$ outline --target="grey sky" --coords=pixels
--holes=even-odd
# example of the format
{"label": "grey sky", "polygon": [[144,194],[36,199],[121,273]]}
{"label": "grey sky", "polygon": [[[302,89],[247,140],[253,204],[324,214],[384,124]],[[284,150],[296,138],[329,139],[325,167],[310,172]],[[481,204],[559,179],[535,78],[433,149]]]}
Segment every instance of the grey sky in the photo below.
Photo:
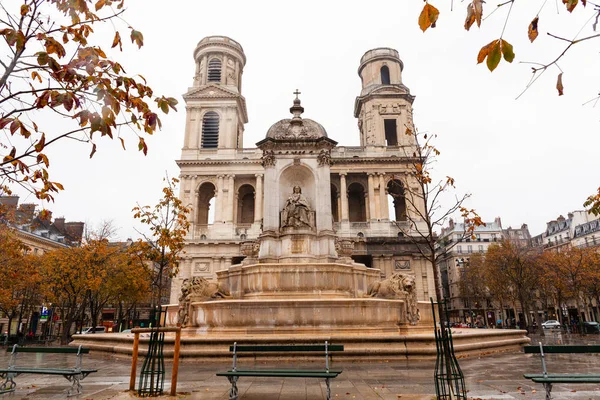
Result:
{"label": "grey sky", "polygon": [[[79,143],[70,143],[52,151],[52,178],[65,184],[65,189],[49,207],[58,216],[95,223],[103,219],[114,219],[121,239],[137,236],[130,210],[136,203],[153,204],[158,200],[165,171],[176,177],[179,172],[174,160],[179,157],[183,139],[185,108],[181,96],[192,83],[194,70],[193,51],[198,41],[208,35],[227,35],[241,43],[247,56],[242,92],[247,101],[250,122],[246,126],[244,145],[250,147],[263,138],[270,125],[287,116],[294,90],[299,87],[306,117],[319,121],[340,145],[358,145],[358,129],[352,106],[361,88],[357,70],[362,53],[377,46],[397,48],[405,65],[403,82],[416,97],[413,117],[419,129],[440,135],[437,145],[442,153],[437,169],[440,176],[452,175],[460,191],[474,193],[470,204],[488,222],[501,215],[505,227],[528,223],[532,234],[541,233],[547,221],[582,206],[584,199],[600,185],[598,149],[600,108],[581,105],[600,91],[600,61],[594,40],[574,46],[560,65],[564,72],[565,95],[558,98],[555,87],[558,70],[552,67],[520,100],[515,100],[530,78],[530,66],[519,61],[547,62],[558,56],[565,44],[546,36],[547,31],[572,39],[591,14],[591,10],[568,15],[561,3],[558,16],[554,2],[547,5],[540,17],[540,36],[533,46],[527,39],[527,26],[543,2],[517,2],[503,38],[514,44],[516,58],[511,66],[503,61],[493,74],[475,60],[480,47],[499,37],[508,7],[501,9],[469,33],[463,29],[466,3],[456,2],[452,13],[446,0],[433,2],[442,12],[437,28],[422,34],[416,22],[423,2],[418,0],[372,1],[184,1],[128,0],[125,20],[144,34],[145,47],[138,51],[128,43],[124,53],[116,55],[130,74],[141,72],[157,93],[179,98],[179,112],[162,117],[163,130],[148,140],[149,152],[147,158],[137,151],[133,135],[129,135],[128,151],[123,152],[118,141],[100,140],[95,158],[88,160],[89,148]],[[106,47],[110,47],[112,28],[107,25]],[[582,33],[584,37],[593,32],[589,26]],[[488,1],[485,16],[492,10]]]}

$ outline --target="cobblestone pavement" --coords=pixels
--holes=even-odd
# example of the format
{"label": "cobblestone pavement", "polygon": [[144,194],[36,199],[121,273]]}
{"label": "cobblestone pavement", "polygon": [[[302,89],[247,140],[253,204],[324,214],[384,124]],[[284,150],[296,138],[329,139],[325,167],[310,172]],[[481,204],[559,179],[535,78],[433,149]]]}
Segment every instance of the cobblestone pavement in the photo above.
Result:
{"label": "cobblestone pavement", "polygon": [[[338,400],[373,400],[377,399],[394,400],[418,400],[434,398],[433,361],[406,362],[389,362],[383,361],[375,363],[333,363],[337,367],[341,367],[344,371],[332,384],[332,398]],[[539,356],[515,352],[461,359],[460,364],[463,370],[470,399],[544,399],[543,386],[521,378],[524,372],[542,372]],[[83,380],[84,394],[73,398],[86,399],[110,399],[121,400],[135,398],[128,391],[130,364],[129,359],[95,354],[84,357],[84,367],[96,368],[100,371]],[[317,379],[244,378],[239,380],[240,400],[313,400],[325,398],[325,383]],[[231,364],[207,362],[184,362],[180,364],[178,390],[180,398],[193,399],[221,400],[226,399],[229,386],[225,378],[215,376],[215,372],[227,369]],[[16,378],[17,389],[15,393],[2,395],[7,399],[64,399],[70,383],[62,377],[24,374]],[[600,355],[560,355],[550,354],[548,358],[548,369],[552,372],[589,372],[600,373]],[[553,391],[555,400],[600,399],[600,384],[581,385],[555,385]],[[74,366],[74,357],[57,354],[43,354],[33,355],[24,353],[19,355],[19,365],[54,367]],[[549,344],[591,343],[600,345],[600,337],[589,335],[583,338],[558,334],[551,334],[543,340]],[[3,351],[0,355],[0,366],[8,365],[8,355]],[[169,390],[171,364],[167,364],[166,394]]]}

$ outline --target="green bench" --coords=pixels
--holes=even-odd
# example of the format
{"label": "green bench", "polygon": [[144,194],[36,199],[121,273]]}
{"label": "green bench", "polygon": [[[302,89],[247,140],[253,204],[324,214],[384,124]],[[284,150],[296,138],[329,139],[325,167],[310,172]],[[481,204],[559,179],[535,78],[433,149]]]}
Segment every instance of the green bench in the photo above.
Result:
{"label": "green bench", "polygon": [[[20,347],[15,344],[12,349],[8,348],[6,352],[11,352],[8,368],[4,369],[0,369],[0,377],[5,380],[0,386],[0,393],[4,393],[14,391],[16,387],[15,377],[21,374],[32,374],[55,375],[62,376],[73,383],[66,396],[78,395],[82,393],[82,384],[79,382],[92,373],[97,372],[97,369],[82,369],[82,354],[89,354],[89,349],[81,346],[77,348],[71,347]],[[76,354],[75,368],[41,368],[16,366],[17,353],[54,354]]]}
{"label": "green bench", "polygon": [[[220,372],[215,375],[220,376],[225,376],[231,384],[229,400],[238,400],[238,394],[237,382],[240,377],[265,377],[288,378],[320,378],[325,379],[326,385],[326,399],[330,400],[331,394],[330,380],[337,377],[343,371],[330,369],[330,360],[331,352],[339,352],[344,350],[344,345],[332,345],[326,342],[322,345],[239,345],[235,343],[229,348],[233,355],[233,362],[232,369],[224,372]],[[325,369],[258,369],[238,368],[237,359],[239,353],[276,353],[276,356],[284,355],[303,355],[306,353],[317,353],[319,352],[325,354]]]}
{"label": "green bench", "polygon": [[524,352],[527,354],[540,354],[543,373],[539,374],[524,374],[524,377],[531,380],[536,383],[542,383],[546,392],[546,400],[551,400],[552,383],[572,383],[576,384],[591,383],[600,383],[600,373],[594,374],[579,374],[575,373],[561,374],[548,374],[546,366],[545,353],[564,354],[594,354],[600,353],[600,345],[557,345],[543,346],[540,342],[539,346],[524,346]]}

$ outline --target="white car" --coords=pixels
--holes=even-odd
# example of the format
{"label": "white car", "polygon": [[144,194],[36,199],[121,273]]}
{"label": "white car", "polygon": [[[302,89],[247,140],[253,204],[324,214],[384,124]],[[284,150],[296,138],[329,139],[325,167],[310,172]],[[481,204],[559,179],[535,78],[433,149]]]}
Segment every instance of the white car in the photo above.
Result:
{"label": "white car", "polygon": [[549,329],[560,328],[561,326],[560,322],[556,320],[549,320],[542,323],[542,327],[545,329]]}

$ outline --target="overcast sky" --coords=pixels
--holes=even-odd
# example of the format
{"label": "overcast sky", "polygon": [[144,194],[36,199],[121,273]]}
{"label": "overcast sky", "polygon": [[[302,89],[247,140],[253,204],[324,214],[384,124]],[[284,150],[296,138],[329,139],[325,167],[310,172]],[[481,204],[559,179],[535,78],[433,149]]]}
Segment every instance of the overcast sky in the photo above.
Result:
{"label": "overcast sky", "polygon": [[[566,45],[547,36],[546,31],[572,39],[591,15],[591,9],[568,15],[561,3],[559,15],[553,2],[549,2],[540,17],[540,36],[534,45],[527,40],[527,26],[543,2],[517,2],[503,38],[513,44],[517,59],[510,65],[504,62],[491,74],[484,65],[475,64],[479,48],[500,36],[508,6],[496,12],[478,29],[475,25],[470,33],[463,30],[466,4],[455,0],[455,10],[451,13],[448,1],[433,1],[442,13],[437,28],[422,34],[416,22],[423,2],[415,0],[373,1],[184,1],[128,0],[125,21],[144,33],[144,48],[125,45],[125,52],[116,55],[129,74],[141,73],[157,93],[180,99],[179,111],[162,117],[163,130],[148,140],[149,156],[139,153],[131,136],[127,152],[108,140],[98,141],[98,153],[89,161],[89,147],[75,142],[53,149],[51,171],[53,179],[63,183],[65,188],[48,207],[56,215],[93,224],[112,219],[119,228],[118,238],[138,237],[130,209],[137,203],[154,205],[160,196],[164,172],[176,177],[179,172],[175,160],[179,158],[183,142],[185,109],[181,96],[191,86],[195,67],[192,53],[197,43],[207,35],[227,35],[242,44],[247,57],[242,92],[247,101],[249,117],[244,140],[245,147],[254,147],[274,122],[288,117],[294,90],[299,87],[306,118],[317,120],[340,145],[357,145],[360,139],[356,120],[353,116],[353,103],[361,88],[357,69],[363,52],[376,47],[397,48],[404,63],[403,82],[415,96],[414,119],[418,129],[439,135],[437,144],[442,153],[436,169],[441,176],[453,175],[460,191],[474,194],[470,203],[487,222],[500,215],[504,227],[528,224],[533,235],[543,232],[547,221],[581,208],[584,201],[600,185],[599,132],[600,107],[581,106],[600,91],[598,40],[575,45],[560,64],[564,72],[565,95],[558,98],[555,86],[559,70],[552,68],[518,100],[514,100],[529,81],[531,66],[518,63],[522,61],[547,62],[554,59]],[[110,46],[113,29],[107,24],[106,48]],[[593,34],[590,25],[580,35]],[[23,194],[22,202],[36,200]],[[488,1],[485,16],[492,10]]]}

